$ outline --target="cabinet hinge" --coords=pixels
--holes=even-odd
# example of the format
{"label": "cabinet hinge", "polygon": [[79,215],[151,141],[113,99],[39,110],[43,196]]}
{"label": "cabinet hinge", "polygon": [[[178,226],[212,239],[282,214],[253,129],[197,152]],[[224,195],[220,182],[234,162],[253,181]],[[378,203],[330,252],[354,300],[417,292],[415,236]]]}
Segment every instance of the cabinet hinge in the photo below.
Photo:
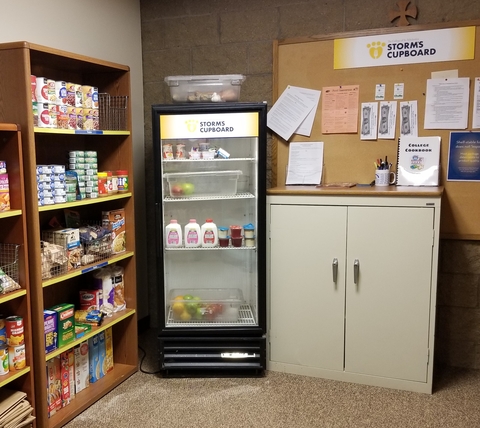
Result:
{"label": "cabinet hinge", "polygon": [[431,349],[427,348],[427,365],[429,364],[430,360],[430,350]]}
{"label": "cabinet hinge", "polygon": [[432,247],[434,247],[435,239],[435,229],[433,229],[432,232]]}

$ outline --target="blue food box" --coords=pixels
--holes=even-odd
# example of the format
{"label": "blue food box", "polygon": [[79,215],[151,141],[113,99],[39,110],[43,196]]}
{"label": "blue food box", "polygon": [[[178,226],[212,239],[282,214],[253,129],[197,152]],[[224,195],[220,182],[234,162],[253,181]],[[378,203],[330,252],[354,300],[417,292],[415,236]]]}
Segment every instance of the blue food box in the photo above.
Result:
{"label": "blue food box", "polygon": [[57,349],[58,345],[57,336],[58,338],[57,323],[57,312],[52,310],[44,310],[44,325],[45,347],[45,352],[49,353]]}

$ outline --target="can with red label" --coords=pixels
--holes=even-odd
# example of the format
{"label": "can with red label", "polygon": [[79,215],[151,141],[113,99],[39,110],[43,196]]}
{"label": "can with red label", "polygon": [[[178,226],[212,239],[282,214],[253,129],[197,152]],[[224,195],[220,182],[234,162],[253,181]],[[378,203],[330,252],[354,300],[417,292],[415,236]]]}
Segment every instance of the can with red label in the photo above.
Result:
{"label": "can with red label", "polygon": [[24,344],[24,327],[23,318],[19,316],[8,316],[5,320],[7,339],[7,343],[10,347],[22,345]]}
{"label": "can with red label", "polygon": [[35,93],[36,101],[39,102],[44,103],[48,103],[49,101],[48,83],[48,79],[44,77],[36,77]]}
{"label": "can with red label", "polygon": [[49,128],[50,126],[50,119],[49,104],[47,103],[41,102],[37,102],[35,103],[38,117],[38,127],[45,128]]}

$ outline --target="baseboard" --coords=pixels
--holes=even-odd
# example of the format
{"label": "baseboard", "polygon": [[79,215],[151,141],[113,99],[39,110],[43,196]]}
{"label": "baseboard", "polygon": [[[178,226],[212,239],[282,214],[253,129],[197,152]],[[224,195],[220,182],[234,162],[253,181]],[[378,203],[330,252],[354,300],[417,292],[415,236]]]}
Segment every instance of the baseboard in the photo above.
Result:
{"label": "baseboard", "polygon": [[148,315],[138,320],[137,324],[138,334],[141,334],[149,330],[150,328],[150,316]]}

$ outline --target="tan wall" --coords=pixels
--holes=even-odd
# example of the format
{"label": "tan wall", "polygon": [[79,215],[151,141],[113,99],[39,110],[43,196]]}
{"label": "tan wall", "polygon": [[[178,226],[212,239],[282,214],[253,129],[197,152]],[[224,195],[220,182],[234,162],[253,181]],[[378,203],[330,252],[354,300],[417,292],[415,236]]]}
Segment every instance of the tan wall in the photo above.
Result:
{"label": "tan wall", "polygon": [[[165,76],[175,75],[222,74],[245,74],[247,78],[241,89],[241,101],[266,101],[272,106],[272,41],[278,39],[346,31],[391,27],[387,13],[396,7],[396,1],[325,0],[321,1],[281,0],[141,0],[145,122],[146,183],[153,183],[151,119],[151,104],[170,103],[168,88],[163,80]],[[462,241],[441,241],[440,274],[437,318],[436,361],[448,365],[480,369],[480,242]],[[419,11],[415,24],[422,24],[480,19],[480,2],[467,0],[413,0]],[[154,268],[148,272],[150,287],[150,312],[154,327],[157,322],[156,298],[158,293]],[[153,192],[147,193],[147,209],[148,229],[154,230]],[[148,266],[155,266],[155,249],[152,242],[149,247]]]}

